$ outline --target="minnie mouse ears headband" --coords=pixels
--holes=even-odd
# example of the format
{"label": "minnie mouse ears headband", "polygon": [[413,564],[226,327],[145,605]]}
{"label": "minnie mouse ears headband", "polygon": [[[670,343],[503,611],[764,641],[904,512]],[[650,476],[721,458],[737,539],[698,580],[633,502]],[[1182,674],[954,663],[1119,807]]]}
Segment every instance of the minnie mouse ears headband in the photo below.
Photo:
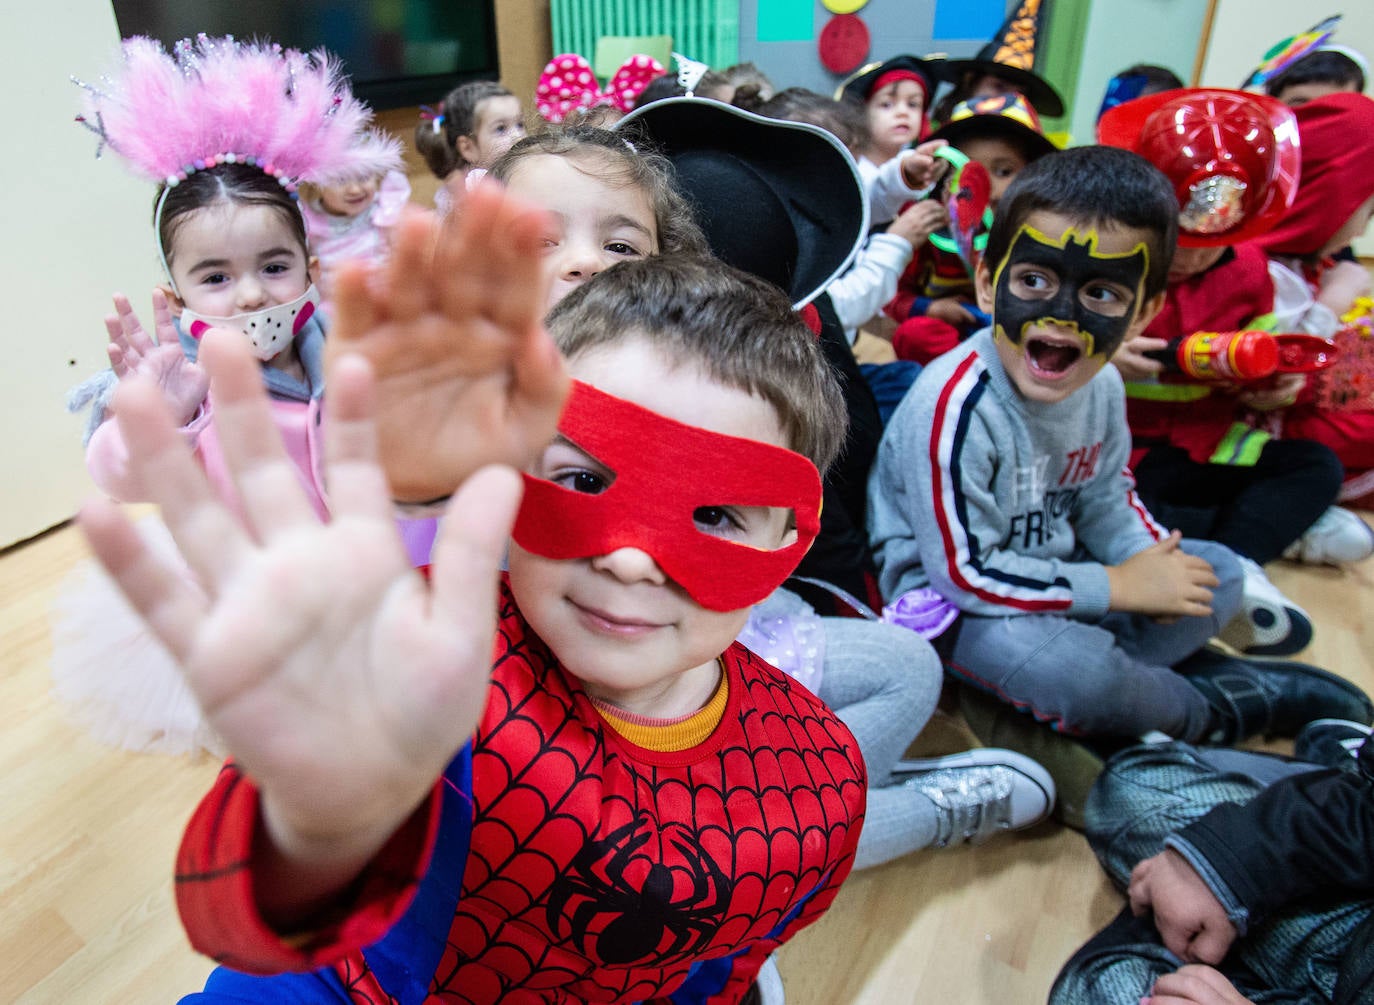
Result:
{"label": "minnie mouse ears headband", "polygon": [[289,191],[302,181],[325,185],[383,173],[401,166],[400,143],[369,127],[373,113],[353,96],[340,62],[322,49],[307,53],[265,42],[242,43],[231,37],[213,38],[202,35],[178,42],[170,54],[155,40],[137,36],[122,42],[122,65],[92,84],[72,79],[85,90],[84,113],[76,119],[101,138],[97,157],[107,144],[139,174],[172,188],[192,173],[226,163],[247,163],[273,176]]}
{"label": "minnie mouse ears headband", "polygon": [[604,91],[599,86],[590,64],[582,55],[566,53],[554,57],[544,68],[536,88],[536,106],[542,117],[551,123],[561,123],[571,113],[607,103],[625,114],[632,109],[636,98],[651,81],[667,73],[666,68],[654,58],[643,54],[632,56],[613,73]]}

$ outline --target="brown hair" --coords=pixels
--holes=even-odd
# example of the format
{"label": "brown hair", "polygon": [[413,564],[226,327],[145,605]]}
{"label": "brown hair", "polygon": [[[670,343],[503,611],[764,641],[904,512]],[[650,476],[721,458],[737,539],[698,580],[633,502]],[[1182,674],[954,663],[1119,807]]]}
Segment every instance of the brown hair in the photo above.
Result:
{"label": "brown hair", "polygon": [[822,474],[837,455],[845,438],[847,414],[839,386],[815,339],[782,292],[773,285],[706,256],[669,255],[615,264],[565,297],[548,316],[545,323],[567,359],[597,348],[643,337],[675,365],[696,366],[718,383],[759,396],[773,406],[790,448],[810,458]]}
{"label": "brown hair", "polygon": [[1022,224],[1034,211],[1051,211],[1078,223],[1125,227],[1147,232],[1149,258],[1144,293],[1147,300],[1164,290],[1177,239],[1178,202],[1168,178],[1146,159],[1125,149],[1103,146],[1082,146],[1042,156],[1017,174],[1001,199],[990,230],[984,256],[990,274],[995,274]]}
{"label": "brown hair", "polygon": [[489,98],[513,96],[511,91],[495,81],[480,80],[467,82],[450,91],[439,107],[440,119],[423,119],[416,127],[414,140],[416,148],[436,177],[443,179],[466,163],[457,150],[458,139],[463,136],[473,137],[479,127],[478,112],[481,103]]}
{"label": "brown hair", "polygon": [[553,126],[517,141],[491,168],[491,176],[504,182],[509,181],[521,162],[531,157],[545,155],[567,158],[580,170],[620,187],[641,189],[648,195],[657,223],[659,251],[665,254],[682,253],[707,254],[709,249],[688,203],[674,184],[672,164],[661,155],[635,148],[616,132],[590,126]]}
{"label": "brown hair", "polygon": [[771,118],[815,125],[834,135],[851,153],[860,150],[868,144],[868,126],[863,106],[853,101],[841,101],[804,88],[789,87],[764,100],[748,87],[737,90],[733,104],[748,111]]}
{"label": "brown hair", "polygon": [[224,164],[191,173],[175,186],[161,188],[155,201],[153,220],[158,240],[169,267],[173,258],[173,244],[177,231],[187,215],[195,211],[220,202],[268,207],[283,220],[308,257],[309,253],[304,220],[295,199],[276,179],[255,166],[240,164]]}

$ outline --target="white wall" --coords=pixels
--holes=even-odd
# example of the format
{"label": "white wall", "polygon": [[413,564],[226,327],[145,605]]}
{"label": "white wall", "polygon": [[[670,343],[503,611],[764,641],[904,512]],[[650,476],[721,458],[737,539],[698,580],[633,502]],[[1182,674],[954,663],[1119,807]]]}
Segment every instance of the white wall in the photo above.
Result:
{"label": "white wall", "polygon": [[[1265,52],[1282,39],[1307,29],[1324,17],[1340,12],[1345,15],[1332,41],[1358,50],[1368,58],[1374,58],[1374,5],[1368,2],[1339,4],[1320,8],[1299,10],[1288,0],[1219,0],[1211,41],[1201,80],[1204,85],[1234,87],[1251,71]],[[1355,244],[1356,251],[1363,256],[1374,256],[1374,228]],[[1366,94],[1371,92],[1371,82],[1366,82]]]}
{"label": "white wall", "polygon": [[3,332],[4,384],[0,468],[5,477],[0,515],[0,546],[28,537],[69,517],[92,488],[82,462],[79,421],[63,411],[67,387],[104,365],[103,318],[112,291],[122,290],[144,302],[157,276],[149,222],[153,187],[132,177],[112,155],[96,162],[94,137],[72,121],[79,108],[78,88],[67,79],[71,73],[90,80],[110,64],[119,38],[109,0],[47,0],[5,4],[0,12],[0,34],[8,41],[0,65],[0,92],[6,95],[7,148],[0,160],[0,217],[5,223],[2,276],[7,312]]}
{"label": "white wall", "polygon": [[1070,127],[1073,144],[1094,143],[1096,115],[1108,82],[1120,71],[1136,63],[1150,63],[1170,68],[1187,84],[1192,74],[1206,5],[1202,0],[1094,0],[1085,34],[1082,59]]}

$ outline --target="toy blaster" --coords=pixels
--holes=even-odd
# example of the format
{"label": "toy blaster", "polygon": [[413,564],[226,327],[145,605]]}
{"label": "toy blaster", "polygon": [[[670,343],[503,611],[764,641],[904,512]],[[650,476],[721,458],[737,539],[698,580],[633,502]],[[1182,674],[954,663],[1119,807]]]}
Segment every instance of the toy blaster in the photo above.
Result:
{"label": "toy blaster", "polygon": [[951,146],[943,146],[933,155],[946,161],[951,165],[944,179],[944,201],[950,220],[950,227],[931,233],[929,240],[934,246],[943,251],[956,253],[964,263],[970,276],[974,274],[985,250],[993,217],[990,206],[991,180],[985,167]]}
{"label": "toy blaster", "polygon": [[1171,341],[1165,348],[1145,354],[1163,363],[1167,370],[1195,381],[1244,383],[1260,381],[1278,374],[1291,373],[1313,373],[1327,369],[1335,363],[1340,353],[1335,340],[1302,333],[1272,333],[1256,329],[1225,332],[1197,332]]}

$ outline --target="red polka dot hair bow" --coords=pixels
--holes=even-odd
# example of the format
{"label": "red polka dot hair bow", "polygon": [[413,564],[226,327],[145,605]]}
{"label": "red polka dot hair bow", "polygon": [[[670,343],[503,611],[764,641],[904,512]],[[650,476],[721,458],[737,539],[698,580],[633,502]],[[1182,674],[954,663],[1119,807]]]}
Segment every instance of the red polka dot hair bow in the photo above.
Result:
{"label": "red polka dot hair bow", "polygon": [[585,58],[576,54],[568,53],[555,56],[544,68],[536,88],[536,105],[542,117],[549,122],[560,123],[571,113],[607,103],[624,112],[630,111],[636,98],[651,81],[667,72],[665,67],[654,58],[641,54],[630,57],[612,76],[604,90],[599,87],[591,66]]}

